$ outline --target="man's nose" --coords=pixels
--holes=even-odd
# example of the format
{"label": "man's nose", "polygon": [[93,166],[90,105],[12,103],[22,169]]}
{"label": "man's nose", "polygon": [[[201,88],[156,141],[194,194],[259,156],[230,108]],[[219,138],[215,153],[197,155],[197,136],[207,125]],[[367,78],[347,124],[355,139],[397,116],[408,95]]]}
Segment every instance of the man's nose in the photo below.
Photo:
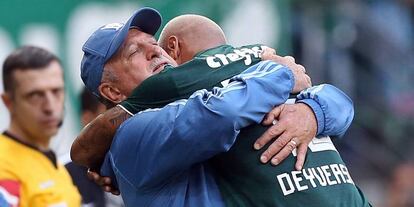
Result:
{"label": "man's nose", "polygon": [[160,47],[156,45],[152,45],[152,44],[147,46],[147,59],[150,60],[154,58],[156,58],[161,57],[162,53],[162,51],[161,47]]}
{"label": "man's nose", "polygon": [[49,92],[45,93],[45,94],[42,106],[44,113],[49,114],[53,114],[55,111],[57,107],[58,102],[59,102],[55,96],[52,92]]}

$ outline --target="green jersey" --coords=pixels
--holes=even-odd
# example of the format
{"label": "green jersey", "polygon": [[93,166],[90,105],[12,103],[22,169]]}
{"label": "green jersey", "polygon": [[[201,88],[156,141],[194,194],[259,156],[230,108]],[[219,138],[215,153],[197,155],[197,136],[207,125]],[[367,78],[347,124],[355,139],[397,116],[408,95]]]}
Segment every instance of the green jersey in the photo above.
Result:
{"label": "green jersey", "polygon": [[[364,196],[354,184],[345,165],[336,150],[329,137],[314,139],[308,149],[306,162],[302,171],[294,171],[294,164],[296,160],[293,152],[287,159],[277,166],[266,165],[259,163],[259,157],[263,151],[255,151],[252,146],[255,140],[265,132],[266,128],[256,125],[242,130],[230,151],[216,156],[208,161],[215,174],[217,183],[227,206],[301,206],[318,207],[322,206],[347,207],[369,206]],[[261,45],[253,45],[237,48],[227,45],[223,45],[197,54],[194,59],[178,67],[165,69],[164,71],[145,80],[122,105],[126,109],[133,114],[149,108],[159,108],[175,100],[188,98],[195,91],[201,89],[211,89],[216,86],[224,86],[227,80],[245,70],[251,65],[260,62]]]}
{"label": "green jersey", "polygon": [[149,78],[142,82],[140,86],[134,90],[131,96],[125,101],[120,104],[133,114],[149,108],[160,108],[176,100],[182,99],[186,99],[197,90],[202,89],[211,89],[216,86],[222,86],[227,84],[227,80],[247,69],[248,67],[257,63],[261,60],[259,56],[262,50],[261,45],[252,45],[239,48],[234,48],[228,45],[223,45],[197,54],[192,60],[177,67],[169,67],[165,69],[160,73]]}
{"label": "green jersey", "polygon": [[213,158],[210,162],[216,174],[216,179],[219,185],[220,190],[227,206],[268,206],[319,207],[323,206],[336,207],[349,207],[370,206],[362,193],[355,185],[351,177],[345,164],[336,150],[329,137],[320,138],[316,138],[309,144],[306,160],[302,171],[296,171],[294,167],[296,160],[295,150],[286,160],[276,166],[269,164],[263,164],[258,161],[260,156],[266,147],[261,151],[257,151],[252,148],[254,142],[267,129],[261,126],[251,126],[241,131],[237,140],[229,152],[224,153]]}

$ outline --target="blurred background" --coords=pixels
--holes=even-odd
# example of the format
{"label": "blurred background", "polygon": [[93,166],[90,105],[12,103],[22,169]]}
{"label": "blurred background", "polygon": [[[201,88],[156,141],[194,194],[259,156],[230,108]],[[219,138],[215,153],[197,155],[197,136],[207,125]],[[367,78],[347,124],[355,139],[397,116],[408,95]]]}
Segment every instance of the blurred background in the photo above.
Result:
{"label": "blurred background", "polygon": [[[39,0],[35,1],[13,0],[1,0],[0,5],[0,63],[15,48],[25,44],[35,45],[44,47],[55,53],[62,59],[65,70],[66,89],[65,120],[63,127],[51,144],[62,161],[69,160],[67,155],[72,141],[81,128],[79,95],[84,85],[81,81],[79,68],[82,55],[81,47],[91,33],[101,25],[112,22],[125,22],[134,10],[143,6],[154,7],[160,11],[164,19],[163,24],[177,15],[188,13],[195,13],[207,16],[222,26],[231,44],[237,46],[254,43],[262,43],[275,48],[279,54],[294,56],[298,62],[304,65],[312,78],[314,84],[331,83],[343,90],[353,99],[356,113],[354,121],[344,138],[335,141],[356,182],[365,193],[374,206],[384,207],[393,206],[414,206],[414,34],[414,0],[254,0],[211,0],[207,1],[195,0],[164,0],[160,1],[140,0],[59,0]],[[9,119],[6,108],[0,102],[0,131],[8,127]]]}

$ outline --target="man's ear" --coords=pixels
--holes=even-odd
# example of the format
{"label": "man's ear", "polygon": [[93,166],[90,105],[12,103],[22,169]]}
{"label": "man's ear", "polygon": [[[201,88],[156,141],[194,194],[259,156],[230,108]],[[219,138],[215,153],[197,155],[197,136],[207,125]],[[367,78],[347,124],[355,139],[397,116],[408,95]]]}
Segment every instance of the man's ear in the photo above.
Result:
{"label": "man's ear", "polygon": [[177,36],[176,36],[173,35],[168,38],[167,46],[168,50],[168,55],[170,55],[173,59],[177,61],[179,59],[180,55],[180,47],[179,42]]}
{"label": "man's ear", "polygon": [[2,94],[1,93],[1,98],[4,104],[7,108],[10,111],[8,112],[12,112],[13,106],[12,102],[12,98],[10,94],[6,92]]}
{"label": "man's ear", "polygon": [[120,90],[116,87],[109,83],[101,83],[99,87],[99,91],[102,97],[114,103],[115,104],[117,104],[121,102],[127,98],[126,96],[122,94]]}

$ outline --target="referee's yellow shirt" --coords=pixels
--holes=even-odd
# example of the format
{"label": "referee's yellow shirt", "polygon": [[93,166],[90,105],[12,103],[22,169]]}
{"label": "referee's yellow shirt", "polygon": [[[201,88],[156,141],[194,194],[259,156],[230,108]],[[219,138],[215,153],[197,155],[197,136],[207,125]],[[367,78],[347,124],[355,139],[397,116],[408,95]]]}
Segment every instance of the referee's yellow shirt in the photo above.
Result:
{"label": "referee's yellow shirt", "polygon": [[70,176],[64,166],[56,162],[56,158],[52,152],[45,153],[40,151],[35,148],[21,142],[6,132],[0,135],[0,206],[15,207],[79,207],[81,203],[81,198],[77,189],[74,185]]}

